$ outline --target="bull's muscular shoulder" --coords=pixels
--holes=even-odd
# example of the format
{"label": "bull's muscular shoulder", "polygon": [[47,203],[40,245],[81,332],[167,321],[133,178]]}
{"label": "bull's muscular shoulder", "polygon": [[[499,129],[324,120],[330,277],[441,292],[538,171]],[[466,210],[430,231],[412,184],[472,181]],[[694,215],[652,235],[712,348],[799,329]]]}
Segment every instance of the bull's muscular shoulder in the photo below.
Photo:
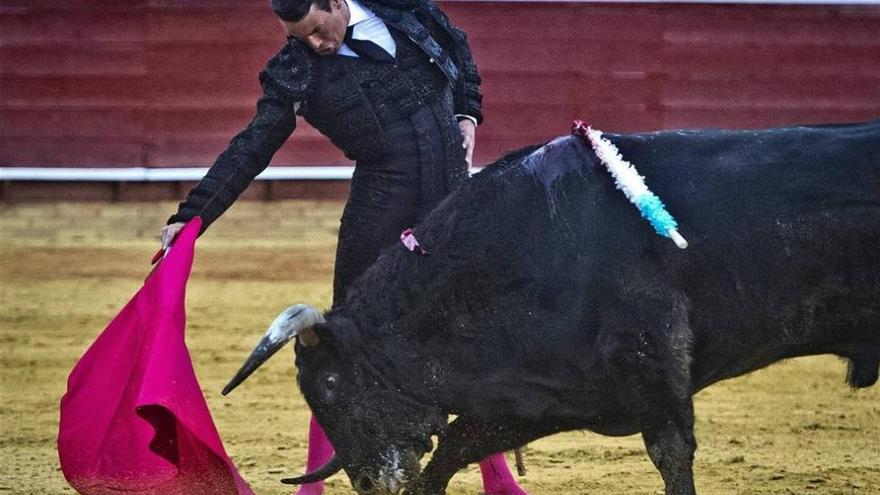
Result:
{"label": "bull's muscular shoulder", "polygon": [[289,97],[300,102],[305,97],[311,87],[315,69],[315,55],[304,43],[289,37],[285,44],[268,62],[266,67],[259,77],[263,84],[270,83],[281,90]]}

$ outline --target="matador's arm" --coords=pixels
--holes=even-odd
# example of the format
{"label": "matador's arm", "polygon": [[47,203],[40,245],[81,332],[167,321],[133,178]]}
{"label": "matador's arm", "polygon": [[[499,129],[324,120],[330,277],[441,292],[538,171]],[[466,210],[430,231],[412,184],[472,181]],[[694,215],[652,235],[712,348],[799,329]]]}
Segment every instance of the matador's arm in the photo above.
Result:
{"label": "matador's arm", "polygon": [[273,156],[295,130],[297,105],[304,99],[309,85],[310,69],[310,57],[303,52],[304,48],[294,41],[289,41],[282,50],[271,59],[259,78],[263,92],[257,103],[256,114],[246,128],[234,137],[226,148],[218,157],[205,176],[189,193],[185,200],[180,204],[177,212],[168,219],[168,224],[187,221],[196,216],[202,217],[202,232],[228,209],[259,173],[265,169]]}

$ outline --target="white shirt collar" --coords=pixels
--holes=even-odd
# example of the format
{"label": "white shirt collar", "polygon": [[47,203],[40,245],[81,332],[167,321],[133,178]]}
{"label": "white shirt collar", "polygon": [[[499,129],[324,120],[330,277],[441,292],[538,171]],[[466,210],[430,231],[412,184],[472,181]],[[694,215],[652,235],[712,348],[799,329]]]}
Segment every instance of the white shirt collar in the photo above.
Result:
{"label": "white shirt collar", "polygon": [[350,13],[350,18],[348,26],[352,26],[360,22],[375,16],[375,15],[355,0],[346,0]]}

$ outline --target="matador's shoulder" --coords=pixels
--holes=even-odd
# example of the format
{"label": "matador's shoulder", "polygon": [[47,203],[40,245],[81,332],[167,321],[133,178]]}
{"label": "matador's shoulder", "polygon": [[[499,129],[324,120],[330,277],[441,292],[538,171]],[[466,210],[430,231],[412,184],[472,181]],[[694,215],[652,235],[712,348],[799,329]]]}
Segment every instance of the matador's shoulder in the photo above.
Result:
{"label": "matador's shoulder", "polygon": [[294,99],[302,99],[310,90],[314,75],[316,54],[303,43],[293,38],[289,38],[285,44],[268,62],[266,67],[260,76],[261,82],[265,84],[271,82]]}

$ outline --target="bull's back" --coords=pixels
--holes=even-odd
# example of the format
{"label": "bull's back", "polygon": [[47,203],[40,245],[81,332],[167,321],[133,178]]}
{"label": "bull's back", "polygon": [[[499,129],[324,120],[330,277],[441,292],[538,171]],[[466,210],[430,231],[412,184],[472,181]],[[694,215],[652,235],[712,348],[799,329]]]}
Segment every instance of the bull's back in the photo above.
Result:
{"label": "bull's back", "polygon": [[[623,301],[613,293],[632,291],[620,285],[641,277],[646,294],[654,290],[679,292],[689,303],[697,386],[755,369],[785,357],[833,352],[844,355],[852,349],[880,349],[880,288],[880,121],[854,125],[801,127],[748,131],[681,131],[609,136],[674,215],[691,246],[682,252],[669,240],[657,236],[626,199],[588,149],[570,138],[552,142],[500,173],[521,178],[493,184],[503,190],[495,206],[487,208],[485,222],[498,225],[497,262],[495,304],[507,315],[531,308],[522,318],[538,316],[547,324],[539,332],[555,334],[542,355],[559,349],[594,348],[600,335],[596,313],[638,310],[639,301]],[[517,273],[522,280],[506,281],[498,272]],[[581,363],[586,371],[592,363]]]}
{"label": "bull's back", "polygon": [[[602,327],[607,314],[639,314],[641,301],[627,294],[641,283],[644,294],[674,292],[688,302],[696,387],[763,366],[782,357],[859,348],[861,342],[880,347],[877,322],[880,318],[880,185],[880,121],[859,125],[740,131],[697,131],[608,136],[645,177],[647,185],[665,202],[691,246],[684,251],[655,233],[619,190],[588,148],[571,136],[509,158],[475,177],[428,216],[417,232],[432,253],[428,263],[401,253],[407,280],[424,275],[424,282],[410,284],[424,299],[422,332],[443,335],[444,351],[454,355],[461,368],[477,370],[494,359],[480,352],[509,356],[504,362],[521,381],[525,370],[536,370],[535,381],[578,387],[596,382],[603,336],[619,329]],[[449,320],[437,317],[436,307],[460,308]],[[578,397],[604,396],[584,389]]]}
{"label": "bull's back", "polygon": [[723,226],[736,231],[749,228],[761,217],[788,216],[854,206],[876,208],[880,203],[880,120],[862,124],[780,128],[749,131],[704,130],[649,133],[613,137],[624,157],[634,163],[651,188],[664,200],[685,228],[691,228],[696,236]]}
{"label": "bull's back", "polygon": [[855,353],[873,354],[875,373],[880,344],[880,261],[880,121],[857,125],[805,127],[751,131],[664,133],[621,139],[621,149],[637,164],[651,186],[668,204],[692,245],[669,264],[669,274],[685,292],[691,304],[691,325],[695,334],[695,373],[705,384],[763,366],[781,358],[809,354],[834,353],[850,357]]}

